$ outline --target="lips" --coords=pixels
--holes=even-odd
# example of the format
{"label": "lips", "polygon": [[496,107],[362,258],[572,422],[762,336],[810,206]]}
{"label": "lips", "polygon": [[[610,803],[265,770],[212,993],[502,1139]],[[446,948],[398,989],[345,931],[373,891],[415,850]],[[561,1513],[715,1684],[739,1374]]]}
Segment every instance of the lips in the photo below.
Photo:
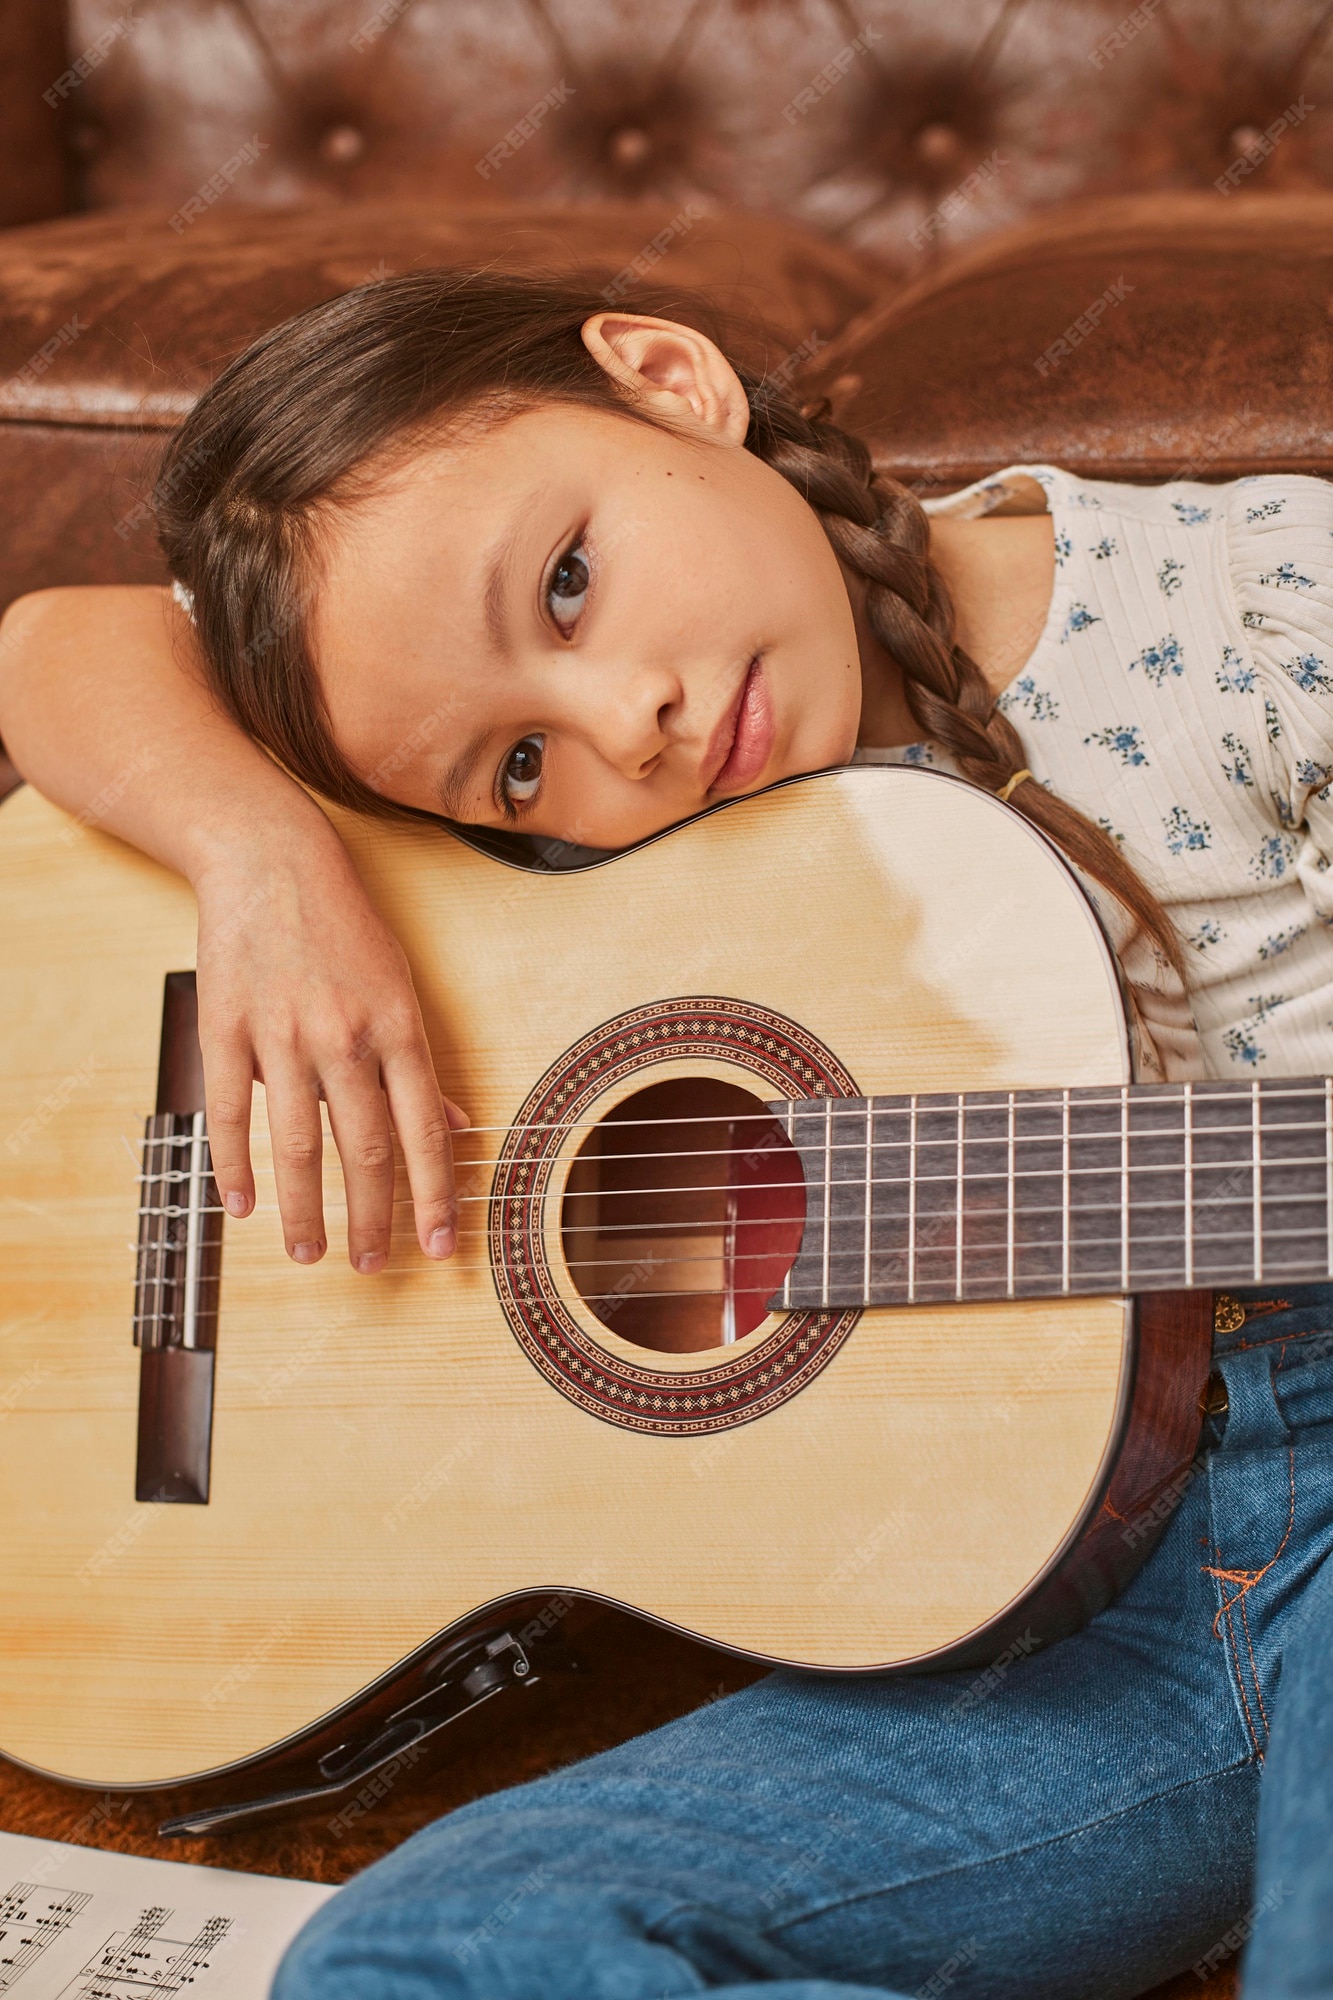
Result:
{"label": "lips", "polygon": [[776,727],[772,701],[760,658],[756,656],[751,662],[736,699],[718,723],[704,760],[703,771],[713,773],[705,789],[716,794],[745,789],[759,777],[771,757]]}

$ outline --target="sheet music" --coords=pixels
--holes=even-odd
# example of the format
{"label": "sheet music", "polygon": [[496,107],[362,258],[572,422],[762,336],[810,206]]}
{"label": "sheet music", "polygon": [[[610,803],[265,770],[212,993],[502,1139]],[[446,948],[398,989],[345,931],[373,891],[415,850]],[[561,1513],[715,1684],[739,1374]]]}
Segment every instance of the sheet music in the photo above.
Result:
{"label": "sheet music", "polygon": [[311,1914],[336,1891],[326,1885],[155,1860],[0,1832],[0,1888],[0,2000],[152,2000],[264,2000],[285,1947]]}

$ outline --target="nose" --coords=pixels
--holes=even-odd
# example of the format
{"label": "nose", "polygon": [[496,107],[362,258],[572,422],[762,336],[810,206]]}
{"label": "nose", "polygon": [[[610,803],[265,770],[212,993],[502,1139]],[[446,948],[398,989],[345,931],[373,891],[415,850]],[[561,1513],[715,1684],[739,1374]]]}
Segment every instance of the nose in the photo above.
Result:
{"label": "nose", "polygon": [[683,706],[683,689],[678,675],[664,664],[642,663],[627,667],[622,661],[584,679],[581,691],[581,726],[600,755],[622,775],[633,780],[648,776],[674,738]]}

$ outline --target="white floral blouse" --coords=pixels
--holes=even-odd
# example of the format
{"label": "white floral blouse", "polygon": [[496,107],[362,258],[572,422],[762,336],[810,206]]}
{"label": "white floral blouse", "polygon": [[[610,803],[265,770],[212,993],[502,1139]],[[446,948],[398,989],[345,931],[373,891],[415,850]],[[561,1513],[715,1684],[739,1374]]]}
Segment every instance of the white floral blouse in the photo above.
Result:
{"label": "white floral blouse", "polygon": [[[927,507],[953,516],[1050,511],[1057,563],[1052,601],[1038,644],[999,702],[1021,733],[1031,772],[1105,827],[1166,907],[1185,941],[1196,1046],[1178,982],[1120,911],[1098,898],[1140,1014],[1139,1070],[1143,1076],[1325,1074],[1333,1071],[1333,482],[1293,475],[1251,477],[1220,486],[1180,482],[1150,488],[1078,478],[1054,466],[1013,466]],[[944,752],[918,744],[856,753],[858,761],[951,764]]]}

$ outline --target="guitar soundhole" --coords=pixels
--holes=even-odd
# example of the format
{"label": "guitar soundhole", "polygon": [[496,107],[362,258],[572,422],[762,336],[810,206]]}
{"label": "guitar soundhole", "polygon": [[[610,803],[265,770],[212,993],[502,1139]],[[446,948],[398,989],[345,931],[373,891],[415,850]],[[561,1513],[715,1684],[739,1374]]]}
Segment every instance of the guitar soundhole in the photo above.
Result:
{"label": "guitar soundhole", "polygon": [[563,1250],[581,1297],[601,1322],[634,1345],[660,1352],[690,1352],[730,1345],[760,1325],[799,1250],[805,1215],[805,1186],[799,1155],[759,1099],[741,1088],[712,1078],[683,1078],[653,1084],[622,1101],[591,1130],[572,1166],[561,1215]]}

